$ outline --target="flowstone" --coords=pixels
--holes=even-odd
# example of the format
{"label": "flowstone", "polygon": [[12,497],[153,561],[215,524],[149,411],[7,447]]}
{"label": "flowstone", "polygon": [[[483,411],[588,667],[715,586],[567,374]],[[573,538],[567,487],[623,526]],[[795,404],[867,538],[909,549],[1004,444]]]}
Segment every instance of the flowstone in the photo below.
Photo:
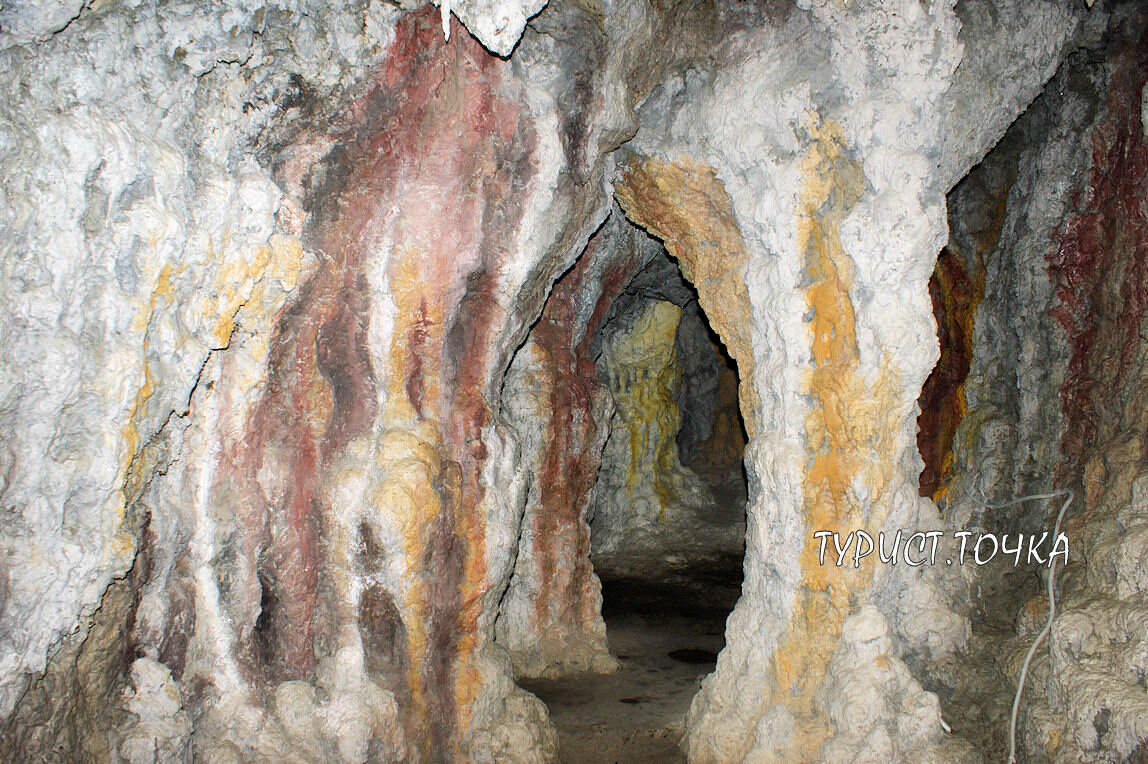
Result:
{"label": "flowstone", "polygon": [[[684,744],[692,762],[844,759],[857,746],[887,758],[953,759],[965,748],[942,728],[933,697],[978,617],[954,572],[872,565],[847,570],[816,564],[815,530],[926,530],[984,518],[950,497],[944,518],[918,491],[917,396],[938,355],[929,280],[948,232],[945,195],[995,144],[1079,42],[1091,46],[1046,92],[1048,140],[1020,154],[1015,188],[1031,215],[1010,200],[1000,256],[986,262],[963,421],[950,433],[954,459],[937,462],[937,485],[978,474],[1003,495],[1051,475],[1078,490],[1079,565],[1065,572],[1063,613],[1052,631],[1049,666],[1036,665],[1021,727],[1027,750],[1061,760],[1131,756],[1142,727],[1142,529],[1144,270],[1144,20],[1133,4],[1030,3],[1023,0],[799,0],[795,3],[465,0],[441,6],[375,2],[126,2],[5,5],[0,15],[0,347],[0,753],[10,760],[87,759],[548,761],[558,754],[544,704],[513,684],[515,674],[608,667],[589,522],[603,563],[628,544],[689,556],[700,545],[745,546],[745,584],[716,667],[691,705]],[[737,373],[720,381],[708,438],[744,428],[748,505],[732,524],[703,521],[713,490],[683,465],[680,442],[684,335],[681,312],[694,298]],[[663,245],[683,277],[679,297],[622,294]],[[1039,620],[1039,599],[1006,622],[1010,674]],[[729,452],[702,449],[708,462],[741,480]],[[705,425],[689,420],[686,442],[704,443]]]}

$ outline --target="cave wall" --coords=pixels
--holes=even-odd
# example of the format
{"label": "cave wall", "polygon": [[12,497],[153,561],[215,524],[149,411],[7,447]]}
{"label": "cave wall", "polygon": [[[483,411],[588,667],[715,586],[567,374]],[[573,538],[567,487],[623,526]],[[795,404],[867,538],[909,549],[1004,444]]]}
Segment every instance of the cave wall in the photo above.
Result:
{"label": "cave wall", "polygon": [[[529,67],[492,57],[465,33],[447,45],[432,11],[400,14],[382,5],[327,15],[222,8],[206,21],[177,6],[112,8],[86,15],[37,50],[10,48],[12,89],[28,100],[7,113],[6,204],[6,368],[20,371],[5,388],[5,505],[13,519],[5,550],[5,751],[103,750],[144,694],[169,693],[173,679],[198,719],[194,735],[161,744],[214,757],[280,756],[293,749],[354,760],[379,747],[393,757],[489,757],[508,747],[525,757],[554,748],[540,703],[513,689],[501,651],[488,656],[492,620],[512,561],[523,480],[515,474],[516,443],[490,412],[502,370],[550,287],[606,213],[598,139],[624,128],[626,113],[559,65],[561,44],[540,36]],[[154,73],[171,71],[170,89],[146,82]],[[54,649],[80,623],[75,649]],[[118,55],[122,41],[133,41],[135,58]],[[89,731],[74,716],[102,717]]]}
{"label": "cave wall", "polygon": [[[687,744],[692,761],[850,759],[857,749],[888,757],[965,755],[967,743],[943,735],[937,699],[907,667],[942,659],[963,645],[969,622],[933,570],[823,569],[811,557],[813,529],[939,526],[935,505],[919,497],[914,402],[936,354],[927,281],[946,234],[944,194],[979,161],[1053,73],[1078,33],[1084,8],[1050,3],[712,3],[554,3],[522,29],[537,5],[474,0],[449,7],[395,5],[123,3],[6,6],[0,13],[1,103],[0,505],[5,513],[0,582],[0,750],[8,757],[245,760],[549,760],[557,743],[543,706],[510,679],[524,658],[551,665],[545,634],[583,638],[585,661],[604,667],[595,581],[584,559],[586,490],[609,406],[594,388],[561,384],[585,373],[585,334],[622,280],[584,250],[616,198],[627,217],[666,243],[738,368],[750,493],[743,597],[729,623],[726,649],[690,710]],[[532,373],[561,398],[548,410],[514,399]],[[555,516],[539,476],[571,466]],[[539,437],[580,415],[581,441]],[[1106,432],[1087,418],[1080,458]],[[1074,255],[1062,264],[1089,274],[1104,264]],[[1135,352],[1111,381],[1133,384]],[[585,286],[558,277],[585,260]],[[1077,377],[1101,362],[1080,350]]]}
{"label": "cave wall", "polygon": [[[1085,34],[1085,48],[1068,58],[1040,97],[978,170],[952,192],[950,250],[973,270],[983,272],[984,291],[971,326],[972,361],[961,389],[965,408],[955,431],[951,473],[939,488],[948,523],[1009,533],[1050,531],[1062,499],[1000,509],[983,506],[1030,494],[1070,488],[1076,494],[1065,523],[1070,544],[1069,565],[1058,576],[1057,616],[1047,643],[1035,653],[1022,702],[1018,733],[1021,750],[1038,759],[1057,761],[1126,761],[1143,757],[1148,709],[1143,692],[1145,593],[1142,563],[1145,474],[1143,401],[1144,313],[1145,129],[1141,114],[1148,63],[1144,12],[1120,7]],[[971,584],[984,602],[972,608],[974,630],[967,664],[993,666],[986,677],[953,681],[956,672],[944,671],[956,707],[967,704],[1008,711],[1026,652],[1047,619],[1046,566],[1038,573],[1002,561],[975,569]],[[999,727],[986,738],[985,748],[1008,749]],[[1008,676],[1006,686],[989,684],[990,676]]]}
{"label": "cave wall", "polygon": [[[256,144],[273,145],[310,107],[303,81],[343,97],[358,79],[352,72],[380,61],[374,41],[393,27],[394,14],[380,7],[334,12],[321,24],[299,16],[296,28],[220,8],[208,15],[179,3],[159,7],[128,6],[92,14],[53,36],[70,18],[37,21],[35,7],[6,8],[3,125],[3,367],[3,500],[4,514],[1,710],[12,728],[31,724],[19,742],[4,738],[10,756],[60,748],[103,755],[99,720],[112,706],[135,652],[130,638],[137,598],[149,574],[144,549],[155,535],[174,547],[189,543],[192,529],[181,521],[191,504],[177,493],[153,513],[138,503],[155,476],[179,458],[182,432],[204,364],[223,353],[240,373],[232,393],[236,415],[259,394],[276,314],[314,269],[316,257],[301,244],[293,206],[256,156]],[[27,719],[10,716],[22,696]]]}
{"label": "cave wall", "polygon": [[596,335],[622,291],[653,254],[647,236],[628,224],[615,208],[572,268],[557,281],[543,312],[509,367],[502,393],[503,407],[522,446],[521,464],[530,481],[512,577],[499,609],[495,638],[509,650],[517,676],[552,676],[581,671],[610,671],[618,665],[609,654],[601,611],[601,587],[590,561],[591,540],[589,519],[615,402],[599,378],[594,365]]}
{"label": "cave wall", "polygon": [[615,317],[610,338],[604,341],[598,366],[615,404],[596,487],[592,526],[594,566],[615,576],[662,579],[678,568],[726,554],[736,557],[746,530],[738,507],[730,518],[718,508],[712,491],[698,475],[681,463],[677,442],[683,414],[678,400],[682,382],[682,364],[676,339],[683,308],[667,300],[646,299],[633,302],[628,311]]}
{"label": "cave wall", "polygon": [[[684,373],[687,363],[698,364],[689,355],[698,351],[714,356],[711,346],[681,346],[682,317],[699,309],[694,292],[661,245],[646,235],[643,244],[649,251],[646,261],[616,300],[598,335],[597,372],[614,404],[591,509],[592,557],[596,568],[611,576],[663,580],[696,565],[724,557],[739,557],[744,537],[744,512],[736,500],[720,506],[714,489],[683,463],[678,442],[689,402]],[[716,370],[708,387],[692,392],[708,405],[708,424],[712,433],[718,391]]]}
{"label": "cave wall", "polygon": [[[926,284],[946,234],[943,194],[994,141],[1018,110],[1040,90],[1037,81],[1000,93],[990,109],[985,90],[969,92],[966,76],[995,55],[989,42],[1009,23],[1018,40],[1041,35],[1044,54],[1028,48],[993,64],[1014,72],[1031,53],[1047,78],[1060,60],[1046,33],[1067,42],[1076,22],[1060,8],[1026,5],[996,16],[990,31],[980,6],[965,6],[960,22],[947,8],[906,5],[895,19],[886,9],[860,4],[845,10],[826,2],[757,38],[753,52],[709,78],[699,73],[669,79],[647,103],[617,193],[628,215],[666,240],[740,371],[750,491],[744,593],[727,626],[727,647],[690,708],[687,737],[691,761],[851,759],[857,750],[892,759],[921,755],[960,756],[962,743],[941,733],[938,699],[922,689],[900,658],[918,654],[935,661],[963,646],[969,623],[951,607],[940,572],[925,568],[831,568],[818,565],[810,539],[815,529],[939,529],[941,520],[932,504],[917,498],[916,397],[934,360],[935,334]],[[894,59],[881,34],[901,39]],[[957,131],[948,115],[975,115]],[[873,669],[875,643],[884,669]],[[758,112],[741,99],[751,92]]]}
{"label": "cave wall", "polygon": [[614,34],[604,12],[562,7],[539,21],[510,61],[492,56],[457,26],[448,44],[433,7],[409,13],[384,4],[340,8],[219,6],[208,16],[176,3],[87,8],[62,28],[28,10],[26,35],[5,39],[7,89],[21,97],[5,106],[5,280],[4,497],[12,531],[5,536],[3,749],[7,754],[120,755],[146,760],[152,750],[224,760],[270,757],[482,760],[547,758],[555,740],[540,702],[513,687],[509,659],[492,641],[497,605],[511,572],[527,482],[514,433],[497,412],[502,375],[551,288],[607,214],[608,151],[632,131],[632,104],[666,64],[706,43],[705,33],[648,61],[679,23],[715,26],[713,18],[647,9],[639,33]]}
{"label": "cave wall", "polygon": [[676,399],[682,412],[682,421],[677,441],[681,461],[712,484],[737,486],[742,483],[742,460],[745,438],[738,402],[739,381],[736,366],[710,328],[702,310],[695,300],[684,306],[675,341],[682,364],[682,382]]}

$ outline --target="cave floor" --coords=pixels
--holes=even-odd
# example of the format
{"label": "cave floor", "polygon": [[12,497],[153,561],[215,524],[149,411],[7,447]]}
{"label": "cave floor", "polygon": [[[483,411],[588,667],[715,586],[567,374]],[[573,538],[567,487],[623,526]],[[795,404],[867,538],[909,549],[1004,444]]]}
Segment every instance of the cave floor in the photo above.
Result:
{"label": "cave floor", "polygon": [[740,594],[741,557],[731,557],[683,570],[677,581],[653,583],[636,579],[603,579],[603,611],[611,651],[622,666],[618,671],[607,675],[586,674],[550,680],[536,679],[518,681],[546,703],[559,734],[560,761],[566,764],[610,764],[686,762],[684,754],[679,747],[685,714],[704,677],[713,670],[717,652],[724,646],[725,620]]}

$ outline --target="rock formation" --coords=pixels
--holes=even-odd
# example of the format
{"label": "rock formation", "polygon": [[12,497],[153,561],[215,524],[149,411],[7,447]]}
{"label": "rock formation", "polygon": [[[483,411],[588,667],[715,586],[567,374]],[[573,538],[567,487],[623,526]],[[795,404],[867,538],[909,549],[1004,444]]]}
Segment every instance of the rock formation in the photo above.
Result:
{"label": "rock formation", "polygon": [[[0,15],[0,410],[0,755],[11,761],[554,761],[559,741],[544,704],[514,679],[613,669],[595,568],[662,577],[694,560],[744,551],[742,596],[726,624],[726,647],[689,708],[682,747],[690,761],[967,761],[1006,755],[1009,710],[1020,681],[1019,752],[1033,761],[1131,761],[1148,751],[1148,565],[1145,386],[1148,286],[1148,15],[1134,2],[975,0],[549,1],[191,3],[186,1],[69,3],[2,7]],[[1056,506],[987,507],[1056,487],[1075,491],[1052,631],[1024,678],[1020,667],[1048,612],[1044,567],[1009,564],[825,564],[814,533],[1050,532]],[[734,518],[713,519],[714,501],[746,490]]]}

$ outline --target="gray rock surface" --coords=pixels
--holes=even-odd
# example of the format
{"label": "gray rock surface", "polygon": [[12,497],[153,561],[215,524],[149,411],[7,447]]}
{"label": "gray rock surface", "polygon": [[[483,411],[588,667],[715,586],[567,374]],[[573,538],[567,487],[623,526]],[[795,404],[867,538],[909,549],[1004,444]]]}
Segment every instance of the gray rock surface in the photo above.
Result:
{"label": "gray rock surface", "polygon": [[[1144,702],[1144,315],[1142,253],[1144,121],[1141,18],[1132,4],[879,0],[737,3],[462,0],[444,4],[122,2],[6,4],[0,15],[0,351],[0,753],[4,758],[151,761],[553,761],[558,742],[542,702],[514,685],[514,674],[610,667],[590,551],[607,566],[627,546],[664,561],[745,544],[745,584],[716,667],[691,705],[684,744],[691,761],[967,760],[973,731],[943,732],[947,698],[1000,699],[1041,622],[1038,580],[1016,586],[998,566],[975,571],[883,566],[836,570],[815,563],[813,531],[1027,527],[1044,521],[1043,508],[992,515],[953,493],[938,507],[917,493],[916,398],[938,355],[927,281],[945,241],[986,274],[963,420],[953,455],[953,485],[978,477],[995,500],[1056,482],[1078,489],[1073,557],[1051,639],[1033,667],[1021,725],[1024,750],[1059,761],[1122,759],[1148,735]],[[693,298],[737,366],[749,497],[744,523],[708,523],[711,488],[683,465],[677,436],[685,421],[685,452],[716,432],[701,336]],[[945,197],[1043,90],[1013,133],[949,199]],[[982,660],[960,685],[961,659],[1001,649],[1001,665]],[[613,216],[611,195],[647,238]],[[673,257],[633,280],[661,249]]]}

